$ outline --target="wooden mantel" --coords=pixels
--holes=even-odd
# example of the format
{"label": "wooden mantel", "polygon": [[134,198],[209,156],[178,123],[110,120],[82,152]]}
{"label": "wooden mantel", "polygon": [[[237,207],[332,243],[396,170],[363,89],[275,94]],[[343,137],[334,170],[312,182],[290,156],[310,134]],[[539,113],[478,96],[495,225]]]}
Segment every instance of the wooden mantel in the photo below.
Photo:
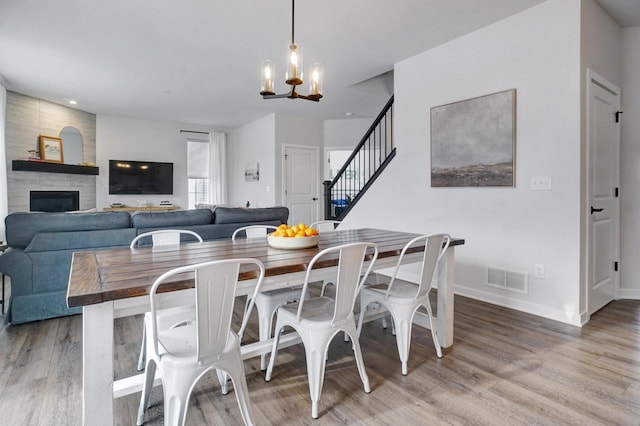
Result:
{"label": "wooden mantel", "polygon": [[12,170],[15,171],[43,172],[56,173],[76,174],[89,175],[99,175],[99,167],[55,163],[42,161],[12,160]]}

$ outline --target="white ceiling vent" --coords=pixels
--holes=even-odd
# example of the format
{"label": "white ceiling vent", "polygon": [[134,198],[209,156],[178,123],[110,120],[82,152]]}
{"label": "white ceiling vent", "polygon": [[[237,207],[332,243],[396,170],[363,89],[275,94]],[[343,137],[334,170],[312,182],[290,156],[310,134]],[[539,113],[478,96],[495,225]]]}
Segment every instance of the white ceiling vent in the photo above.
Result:
{"label": "white ceiling vent", "polygon": [[493,287],[525,294],[528,294],[528,274],[523,272],[513,271],[492,267],[488,267],[487,274],[487,285]]}

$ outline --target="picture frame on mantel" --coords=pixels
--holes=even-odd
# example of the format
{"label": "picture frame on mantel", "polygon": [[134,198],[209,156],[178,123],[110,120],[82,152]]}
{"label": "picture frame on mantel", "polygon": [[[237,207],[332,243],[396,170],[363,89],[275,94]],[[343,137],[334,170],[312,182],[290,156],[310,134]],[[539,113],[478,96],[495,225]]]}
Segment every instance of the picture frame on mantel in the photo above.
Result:
{"label": "picture frame on mantel", "polygon": [[40,155],[40,159],[43,161],[57,163],[64,163],[63,150],[63,146],[62,139],[60,138],[42,135],[39,136]]}

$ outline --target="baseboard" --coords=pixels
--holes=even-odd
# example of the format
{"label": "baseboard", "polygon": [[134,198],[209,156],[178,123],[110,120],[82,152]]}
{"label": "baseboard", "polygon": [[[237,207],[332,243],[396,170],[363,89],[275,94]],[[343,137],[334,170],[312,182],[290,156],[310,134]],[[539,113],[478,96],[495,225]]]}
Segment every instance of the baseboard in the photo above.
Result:
{"label": "baseboard", "polygon": [[631,299],[636,300],[640,299],[640,289],[621,289],[623,288],[619,289],[619,298],[622,299]]}
{"label": "baseboard", "polygon": [[546,306],[491,293],[468,287],[463,286],[456,284],[455,289],[456,294],[489,303],[513,309],[535,315],[564,323],[577,326],[581,326],[582,322],[579,314],[577,311],[568,315],[566,312]]}

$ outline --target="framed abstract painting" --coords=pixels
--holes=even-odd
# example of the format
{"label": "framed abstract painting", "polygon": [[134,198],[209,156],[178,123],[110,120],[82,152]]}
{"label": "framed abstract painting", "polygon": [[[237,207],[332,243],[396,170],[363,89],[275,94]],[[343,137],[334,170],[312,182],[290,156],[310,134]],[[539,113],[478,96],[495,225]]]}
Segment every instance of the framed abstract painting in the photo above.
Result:
{"label": "framed abstract painting", "polygon": [[516,97],[516,89],[478,97],[431,108],[431,187],[464,187],[515,186]]}

